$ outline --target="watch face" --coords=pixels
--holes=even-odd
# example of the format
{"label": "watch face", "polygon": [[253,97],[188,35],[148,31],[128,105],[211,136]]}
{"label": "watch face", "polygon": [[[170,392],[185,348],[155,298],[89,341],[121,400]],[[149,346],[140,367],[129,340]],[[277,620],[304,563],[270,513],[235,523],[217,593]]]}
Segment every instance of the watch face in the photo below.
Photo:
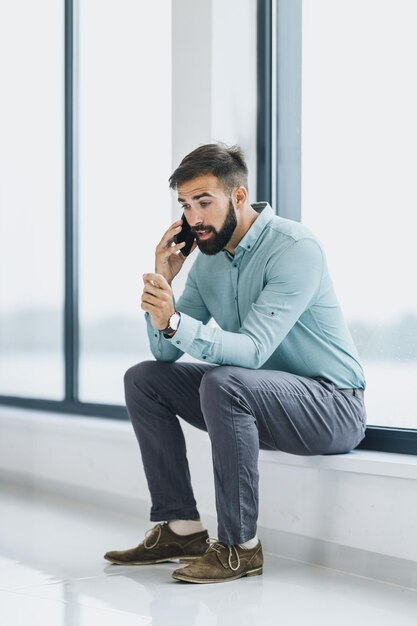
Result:
{"label": "watch face", "polygon": [[177,330],[179,323],[180,317],[178,313],[176,311],[171,317],[169,323],[170,327],[174,330]]}

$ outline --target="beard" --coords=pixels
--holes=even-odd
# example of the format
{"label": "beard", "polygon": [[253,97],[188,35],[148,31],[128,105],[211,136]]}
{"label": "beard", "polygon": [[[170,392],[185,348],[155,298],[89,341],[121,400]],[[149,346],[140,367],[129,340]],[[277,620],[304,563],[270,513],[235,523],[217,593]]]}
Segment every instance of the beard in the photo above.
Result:
{"label": "beard", "polygon": [[204,231],[212,233],[209,239],[205,240],[199,240],[197,233],[199,229],[191,229],[191,231],[196,238],[198,247],[203,254],[210,255],[214,255],[222,251],[229,242],[237,225],[237,222],[232,201],[230,199],[229,204],[228,212],[222,226],[218,232],[214,227],[209,226],[205,226]]}

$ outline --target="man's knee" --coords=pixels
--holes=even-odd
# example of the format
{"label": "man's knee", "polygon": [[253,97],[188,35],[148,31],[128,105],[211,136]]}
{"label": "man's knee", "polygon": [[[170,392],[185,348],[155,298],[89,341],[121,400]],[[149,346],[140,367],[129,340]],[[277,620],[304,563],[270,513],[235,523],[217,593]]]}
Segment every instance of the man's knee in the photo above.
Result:
{"label": "man's knee", "polygon": [[164,363],[149,360],[141,362],[130,367],[124,374],[124,383],[126,407],[131,421],[139,422],[143,412],[137,409],[144,408],[149,405],[149,401],[153,402],[157,396],[157,390],[161,367]]}
{"label": "man's knee", "polygon": [[240,368],[232,366],[218,366],[214,368],[208,370],[202,377],[200,385],[200,392],[204,393],[209,392],[217,388],[223,383],[227,384],[228,380],[234,377],[234,372]]}
{"label": "man's knee", "polygon": [[207,430],[212,441],[223,442],[220,444],[225,446],[231,435],[234,439],[239,431],[241,437],[250,436],[251,442],[254,435],[253,425],[257,423],[249,406],[245,399],[243,390],[245,368],[230,366],[219,366],[208,372],[203,376],[200,386],[200,404]]}
{"label": "man's knee", "polygon": [[242,368],[231,366],[218,366],[207,371],[203,376],[199,387],[200,397],[200,402],[203,413],[205,408],[222,403],[226,397],[233,396],[235,391],[241,384],[239,377],[239,370],[242,371]]}
{"label": "man's knee", "polygon": [[145,381],[151,376],[151,372],[154,361],[145,361],[139,363],[132,366],[125,372],[124,377],[124,386],[126,391],[130,391],[131,389],[136,387]]}

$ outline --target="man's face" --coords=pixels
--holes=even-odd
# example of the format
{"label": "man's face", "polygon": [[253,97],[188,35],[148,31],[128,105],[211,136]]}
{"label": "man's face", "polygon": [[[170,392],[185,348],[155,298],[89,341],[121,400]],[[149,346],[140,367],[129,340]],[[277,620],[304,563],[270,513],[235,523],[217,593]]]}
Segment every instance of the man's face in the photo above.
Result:
{"label": "man's face", "polygon": [[187,221],[191,228],[191,232],[196,238],[199,249],[203,254],[213,255],[223,250],[230,240],[237,225],[235,210],[230,196],[226,195],[223,185],[215,176],[209,175],[197,177],[178,186],[178,200],[181,204]]}

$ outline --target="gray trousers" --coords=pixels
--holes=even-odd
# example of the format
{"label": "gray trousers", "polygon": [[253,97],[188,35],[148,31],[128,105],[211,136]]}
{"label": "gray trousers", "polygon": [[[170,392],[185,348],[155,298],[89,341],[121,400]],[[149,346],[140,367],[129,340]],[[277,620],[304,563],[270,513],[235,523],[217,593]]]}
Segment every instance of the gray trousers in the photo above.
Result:
{"label": "gray trousers", "polygon": [[191,483],[184,438],[178,416],[199,429],[207,431],[211,441],[218,525],[218,539],[227,544],[243,543],[255,536],[258,514],[258,449],[278,450],[297,455],[344,454],[355,448],[364,437],[366,424],[366,411],[362,397],[336,389],[331,381],[304,377],[280,371],[247,369],[241,367],[194,363],[145,361],[128,369],[125,375],[125,395],[127,408],[139,445],[152,503],[150,520],[199,519]]}

